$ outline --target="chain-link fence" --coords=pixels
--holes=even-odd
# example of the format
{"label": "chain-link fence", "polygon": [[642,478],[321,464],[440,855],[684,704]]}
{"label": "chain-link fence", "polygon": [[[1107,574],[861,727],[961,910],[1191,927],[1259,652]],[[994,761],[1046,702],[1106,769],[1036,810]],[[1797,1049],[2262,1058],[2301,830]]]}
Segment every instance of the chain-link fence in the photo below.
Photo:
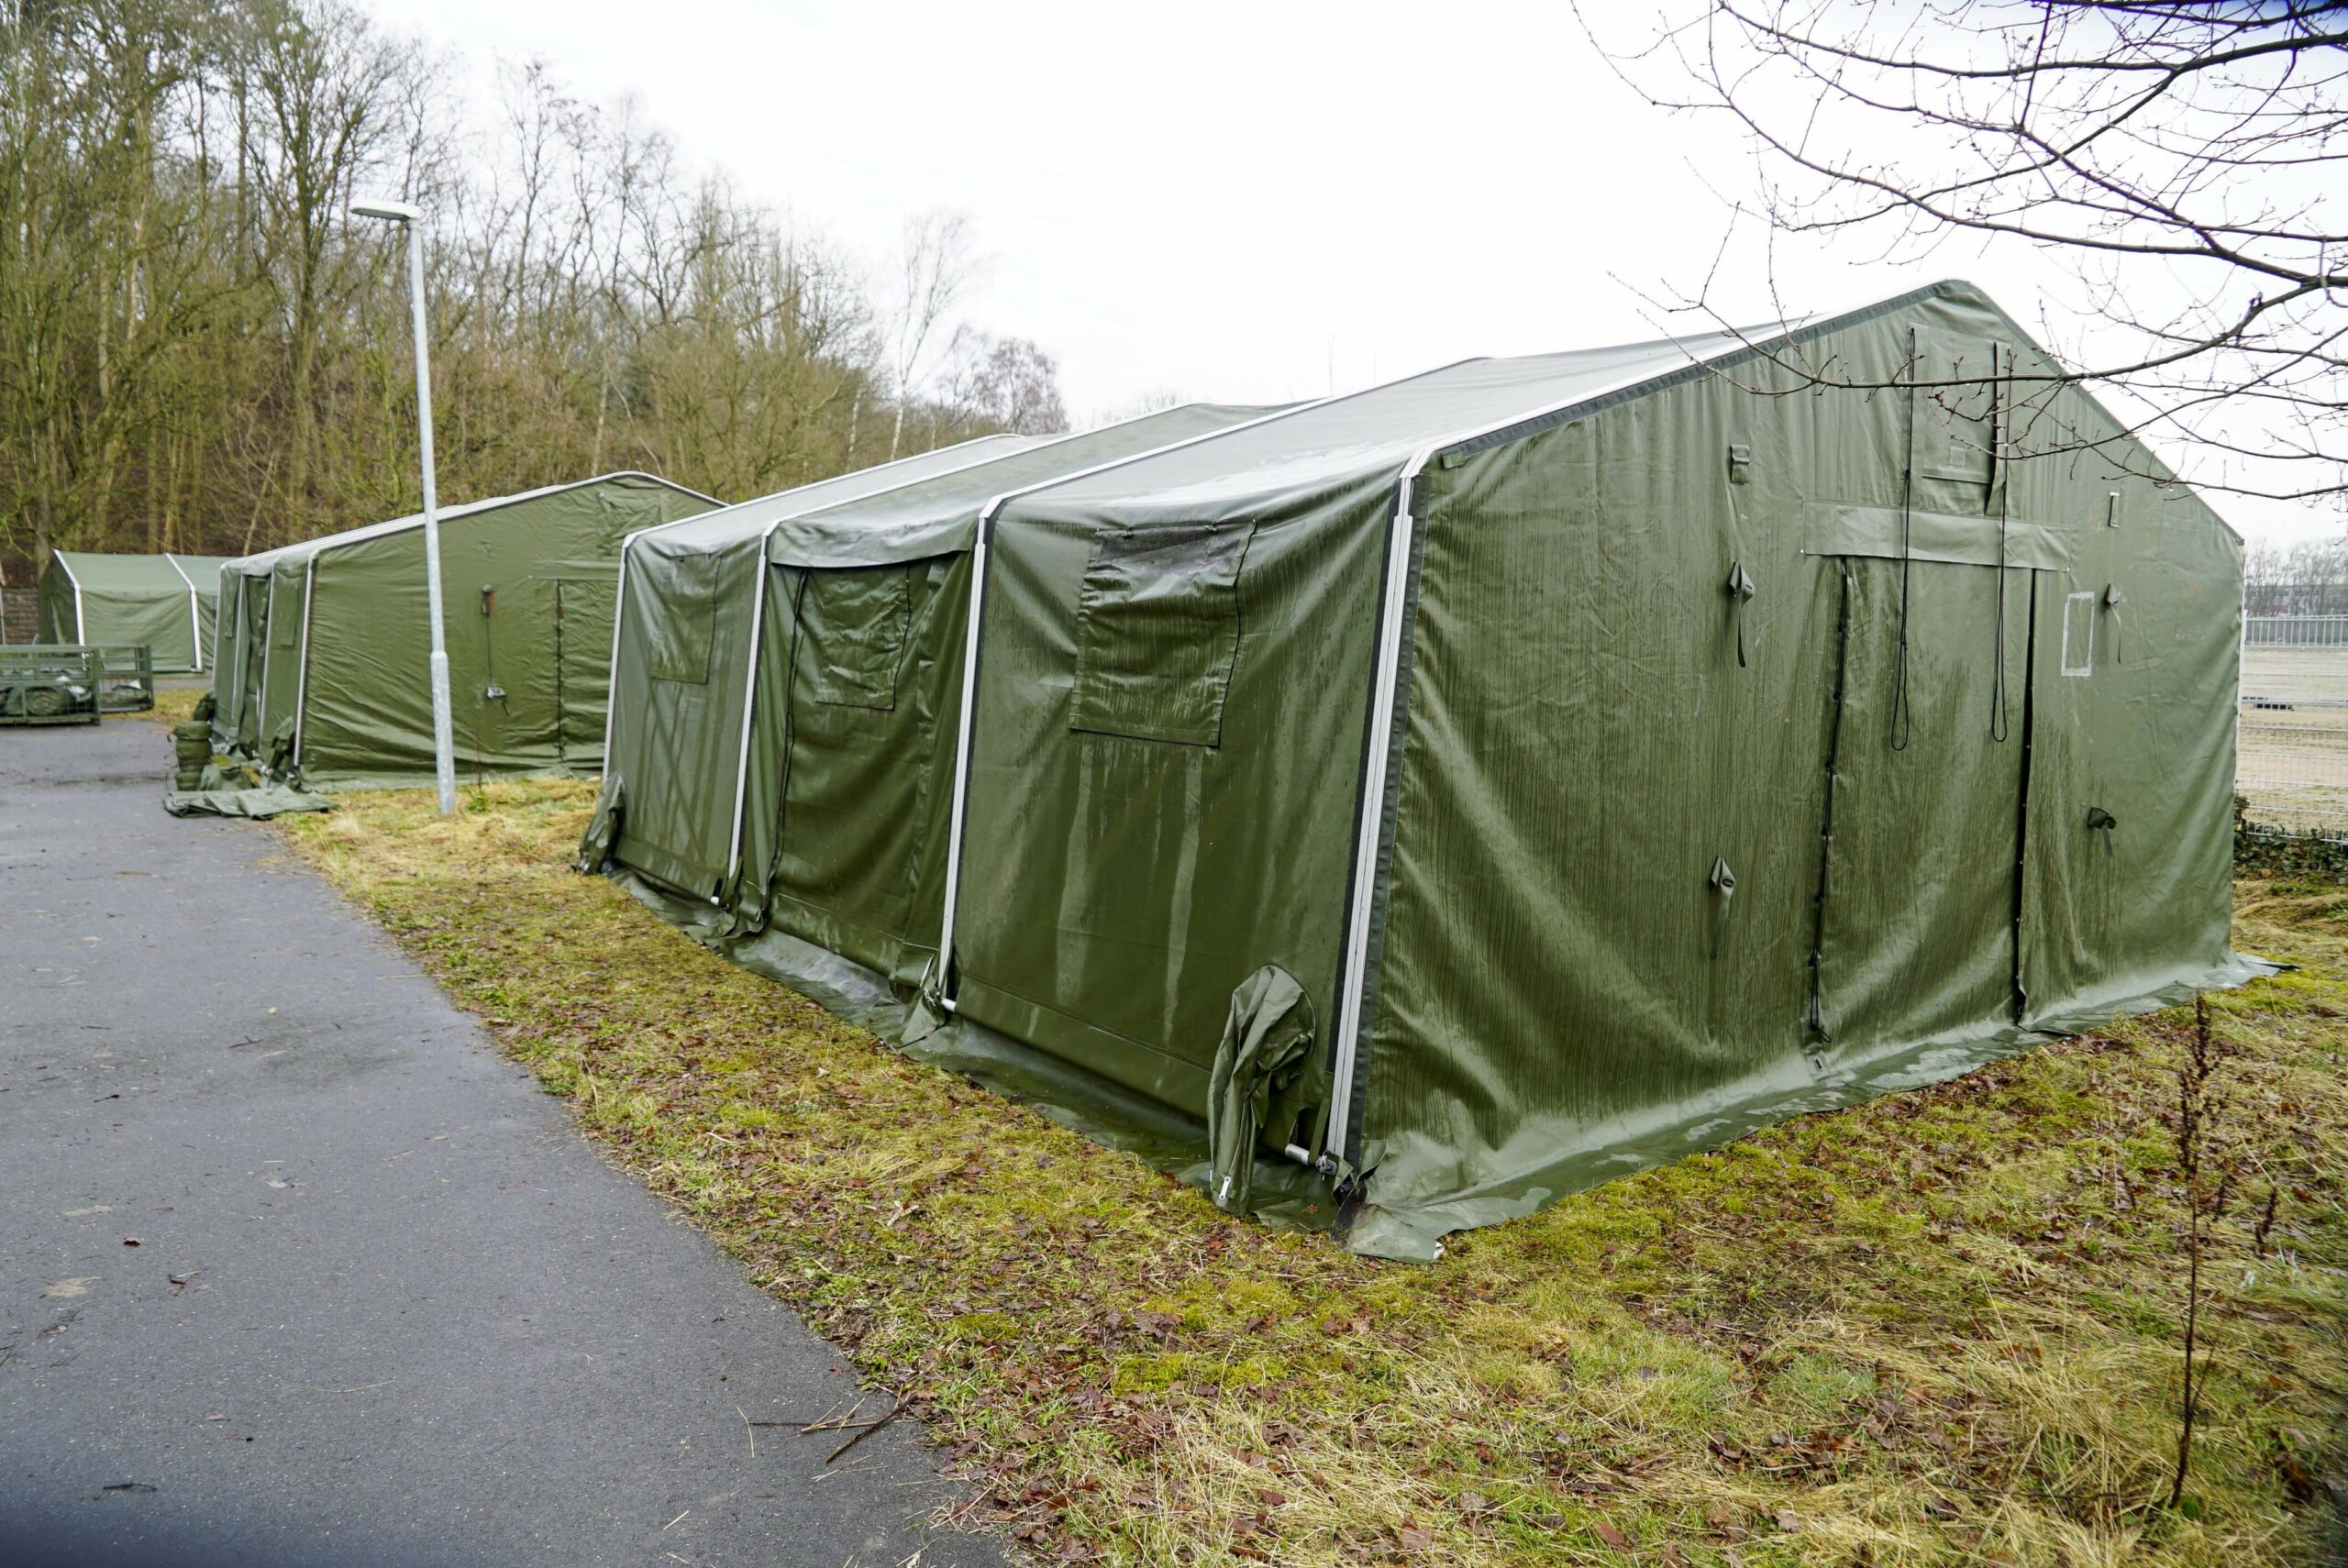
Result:
{"label": "chain-link fence", "polygon": [[2244,820],[2254,826],[2348,839],[2348,615],[2251,615],[2245,621],[2237,788],[2247,802]]}

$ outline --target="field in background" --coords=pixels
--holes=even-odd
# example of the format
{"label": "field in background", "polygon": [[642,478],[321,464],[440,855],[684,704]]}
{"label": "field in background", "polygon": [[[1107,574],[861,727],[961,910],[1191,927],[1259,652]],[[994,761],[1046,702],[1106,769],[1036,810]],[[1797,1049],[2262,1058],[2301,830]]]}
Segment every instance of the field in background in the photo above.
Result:
{"label": "field in background", "polygon": [[1048,1562],[1146,1564],[1655,1564],[1664,1568],[2285,1567],[2313,1556],[2347,1371],[2337,1288],[2348,1263],[2347,889],[2335,881],[2244,883],[2239,940],[2301,967],[2212,1000],[2226,1047],[2214,1147],[2243,1167],[2212,1253],[2209,1401],[2184,1507],[2161,1507],[2174,1454],[2184,1275],[2174,1123],[2188,1015],[2171,1011],[2053,1045],[1951,1084],[1780,1126],[1454,1242],[1435,1266],[1371,1264],[1310,1236],[1234,1221],[1152,1170],[880,1043],[696,945],[604,881],[564,871],[593,792],[586,784],[493,785],[444,822],[421,792],[345,795],[342,810],[282,830],[571,1107],[585,1130],[924,1420],[969,1488],[964,1518],[991,1522]]}
{"label": "field in background", "polygon": [[2294,833],[2348,838],[2348,615],[2251,617],[2247,620],[2243,662],[2237,790],[2247,802],[2245,820],[2252,824]]}

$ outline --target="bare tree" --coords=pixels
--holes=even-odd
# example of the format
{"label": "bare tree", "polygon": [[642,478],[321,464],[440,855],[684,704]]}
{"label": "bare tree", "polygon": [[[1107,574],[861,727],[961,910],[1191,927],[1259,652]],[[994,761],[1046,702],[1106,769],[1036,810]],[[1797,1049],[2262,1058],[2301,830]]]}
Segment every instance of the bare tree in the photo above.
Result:
{"label": "bare tree", "polygon": [[968,286],[976,269],[969,219],[958,212],[931,211],[910,219],[903,229],[897,291],[889,315],[890,369],[896,403],[889,455],[891,461],[898,458],[903,442],[907,407],[915,395],[925,355],[943,319]]}
{"label": "bare tree", "polygon": [[1028,338],[997,337],[974,327],[959,327],[949,343],[943,401],[963,422],[983,424],[1019,434],[1042,435],[1064,431],[1069,424],[1058,385],[1057,360]]}
{"label": "bare tree", "polygon": [[2248,549],[2244,564],[2246,613],[2255,615],[2348,613],[2348,536],[2299,540],[2286,545],[2271,542],[2254,543]]}
{"label": "bare tree", "polygon": [[1058,424],[1058,392],[1049,357],[1032,344],[970,335],[938,375],[952,309],[972,270],[968,220],[935,215],[909,227],[903,276],[876,283],[791,215],[743,199],[719,171],[693,166],[629,105],[584,101],[540,61],[508,67],[479,106],[449,63],[339,0],[0,0],[0,554],[14,579],[38,573],[51,547],[247,551],[415,505],[415,426],[404,269],[399,237],[342,217],[355,186],[407,196],[430,213],[425,245],[442,491],[451,499],[493,494],[630,465],[734,497],[791,487],[854,467],[858,425],[880,420],[899,444]]}
{"label": "bare tree", "polygon": [[[1959,235],[2020,243],[2061,259],[2074,271],[2095,326],[2091,349],[2053,343],[2081,369],[2046,368],[2029,381],[2099,383],[2120,393],[2128,434],[2180,442],[2202,458],[2190,477],[2203,488],[2298,501],[2348,498],[2348,8],[2321,0],[1717,0],[1638,40],[1599,37],[1584,6],[1584,28],[1653,105],[1728,117],[1749,138],[1760,167],[1758,213],[1780,235],[1865,237],[1889,257],[1912,259]],[[1671,307],[1713,315],[1710,280],[1679,283]],[[2126,463],[2128,444],[2072,432],[2074,441]],[[1845,385],[1831,370],[1802,365],[1805,379]]]}

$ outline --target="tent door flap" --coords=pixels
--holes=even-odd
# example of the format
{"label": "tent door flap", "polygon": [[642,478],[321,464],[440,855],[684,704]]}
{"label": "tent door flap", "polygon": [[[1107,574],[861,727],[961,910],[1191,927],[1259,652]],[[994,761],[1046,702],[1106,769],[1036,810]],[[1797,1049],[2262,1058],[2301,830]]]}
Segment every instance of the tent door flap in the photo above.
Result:
{"label": "tent door flap", "polygon": [[1827,807],[1831,833],[1821,874],[1813,1026],[1822,1041],[1848,1048],[2001,1026],[2014,1017],[2021,839],[2028,745],[2026,712],[2032,572],[1856,558],[1830,567],[1849,571],[1839,718]]}

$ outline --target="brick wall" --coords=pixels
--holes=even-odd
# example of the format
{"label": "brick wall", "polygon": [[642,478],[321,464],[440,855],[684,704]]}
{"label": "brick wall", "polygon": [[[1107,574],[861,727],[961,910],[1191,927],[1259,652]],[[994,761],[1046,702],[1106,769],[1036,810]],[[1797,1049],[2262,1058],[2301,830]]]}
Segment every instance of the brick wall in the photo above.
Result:
{"label": "brick wall", "polygon": [[38,590],[30,587],[0,587],[0,644],[30,644],[38,638]]}

